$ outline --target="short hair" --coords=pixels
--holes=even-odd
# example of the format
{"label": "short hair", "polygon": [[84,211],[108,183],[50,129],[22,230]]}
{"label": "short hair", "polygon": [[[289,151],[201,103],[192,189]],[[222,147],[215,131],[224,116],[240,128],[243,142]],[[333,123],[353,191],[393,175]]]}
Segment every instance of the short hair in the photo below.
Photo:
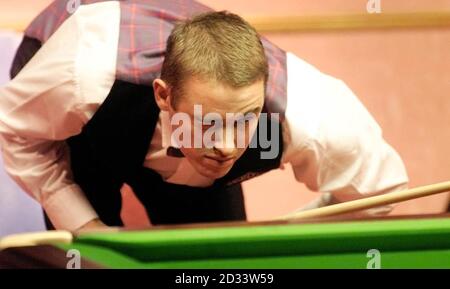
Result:
{"label": "short hair", "polygon": [[217,81],[235,87],[242,87],[250,85],[260,80],[267,82],[268,74],[268,66],[264,48],[257,32],[252,26],[238,15],[224,11],[199,14],[192,18],[176,24],[168,39],[165,58],[162,66],[161,79],[168,83],[172,90],[182,92],[182,85],[189,75]]}

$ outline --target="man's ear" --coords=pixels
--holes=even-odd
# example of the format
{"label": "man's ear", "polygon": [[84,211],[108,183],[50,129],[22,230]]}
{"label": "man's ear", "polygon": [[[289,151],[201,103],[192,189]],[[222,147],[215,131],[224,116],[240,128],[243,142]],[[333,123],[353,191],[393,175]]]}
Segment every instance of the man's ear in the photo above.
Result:
{"label": "man's ear", "polygon": [[171,97],[170,88],[166,82],[165,82],[161,79],[156,79],[153,81],[153,85],[155,100],[157,104],[161,111],[169,111],[169,110],[171,103]]}

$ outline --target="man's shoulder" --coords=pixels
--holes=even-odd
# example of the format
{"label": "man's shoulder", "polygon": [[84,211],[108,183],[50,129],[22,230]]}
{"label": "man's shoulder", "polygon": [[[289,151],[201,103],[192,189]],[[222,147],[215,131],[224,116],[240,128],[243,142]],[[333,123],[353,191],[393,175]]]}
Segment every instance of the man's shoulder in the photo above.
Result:
{"label": "man's shoulder", "polygon": [[[33,20],[26,29],[24,33],[28,37],[36,39],[44,43],[69,19],[75,22],[81,21],[84,24],[88,24],[91,22],[99,23],[99,16],[106,16],[110,19],[120,17],[119,9],[120,9],[118,1],[97,1],[89,4],[81,5],[79,1],[61,1],[54,1],[48,6],[36,17]],[[83,25],[78,25],[78,27],[82,33],[83,28],[89,26]]]}
{"label": "man's shoulder", "polygon": [[312,144],[316,149],[321,150],[328,155],[339,156],[351,154],[358,150],[363,138],[381,135],[381,129],[370,113],[346,83],[341,79],[328,75],[309,63],[289,52],[288,57],[288,99],[286,116],[289,124],[288,131],[292,145],[299,149]]}
{"label": "man's shoulder", "polygon": [[288,77],[288,82],[293,85],[299,89],[318,88],[327,88],[331,87],[334,88],[339,87],[341,88],[346,87],[346,84],[341,80],[324,72],[314,65],[310,63],[298,56],[290,52],[286,52],[286,57]]}

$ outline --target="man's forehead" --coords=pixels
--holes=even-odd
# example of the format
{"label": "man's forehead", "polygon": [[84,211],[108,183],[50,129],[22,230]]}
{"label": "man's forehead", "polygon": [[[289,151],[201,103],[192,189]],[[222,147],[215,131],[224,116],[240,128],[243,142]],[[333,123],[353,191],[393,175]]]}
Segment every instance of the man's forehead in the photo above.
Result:
{"label": "man's forehead", "polygon": [[184,110],[186,109],[193,110],[194,105],[201,105],[204,112],[211,112],[215,111],[221,113],[231,113],[252,111],[257,108],[262,106],[264,101],[264,82],[260,81],[244,87],[236,88],[222,84],[216,81],[202,81],[198,79],[193,79],[184,85],[183,97],[180,99],[179,108]]}

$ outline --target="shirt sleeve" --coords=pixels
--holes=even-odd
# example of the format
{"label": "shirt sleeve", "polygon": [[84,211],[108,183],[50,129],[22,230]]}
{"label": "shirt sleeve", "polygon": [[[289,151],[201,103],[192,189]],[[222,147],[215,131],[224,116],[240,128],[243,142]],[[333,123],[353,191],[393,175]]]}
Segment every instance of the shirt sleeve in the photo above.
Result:
{"label": "shirt sleeve", "polygon": [[[83,127],[104,99],[111,88],[114,78],[116,52],[112,47],[117,47],[118,32],[113,29],[119,20],[118,4],[113,2],[81,6],[77,12],[66,20],[25,66],[17,76],[4,87],[0,88],[0,140],[6,171],[24,190],[41,203],[56,229],[75,230],[98,216],[80,188],[72,179],[68,147],[64,140],[80,133]],[[106,8],[111,8],[116,14],[113,18]],[[95,37],[94,33],[103,33],[101,38]],[[98,22],[88,21],[97,17]]]}
{"label": "shirt sleeve", "polygon": [[[323,193],[318,199],[307,205],[304,209],[309,209],[352,200],[364,197],[392,192],[406,188],[408,177],[402,160],[397,152],[384,140],[381,129],[372,116],[345,83],[322,73],[315,68],[291,54],[288,54],[288,99],[285,129],[288,139],[283,161],[291,163],[296,179],[306,184],[309,189]],[[365,211],[361,214],[384,214],[392,210],[392,205]]]}

